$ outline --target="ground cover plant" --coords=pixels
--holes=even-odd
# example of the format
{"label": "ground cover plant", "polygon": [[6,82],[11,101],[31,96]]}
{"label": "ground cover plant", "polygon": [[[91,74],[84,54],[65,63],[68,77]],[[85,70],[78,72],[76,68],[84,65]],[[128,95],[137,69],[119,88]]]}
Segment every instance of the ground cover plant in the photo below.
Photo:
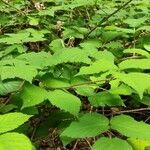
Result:
{"label": "ground cover plant", "polygon": [[0,104],[0,150],[95,150],[150,150],[150,53],[150,0],[144,0],[65,0],[0,0]]}

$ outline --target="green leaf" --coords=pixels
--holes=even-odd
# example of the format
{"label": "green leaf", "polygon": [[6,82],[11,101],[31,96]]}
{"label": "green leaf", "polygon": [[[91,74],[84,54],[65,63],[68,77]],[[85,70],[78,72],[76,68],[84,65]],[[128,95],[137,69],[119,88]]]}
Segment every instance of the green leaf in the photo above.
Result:
{"label": "green leaf", "polygon": [[26,61],[26,62],[32,66],[33,66],[39,69],[43,68],[45,66],[46,60],[50,59],[51,55],[50,53],[44,52],[43,51],[41,52],[36,53],[34,52],[26,53],[18,56],[17,59]]}
{"label": "green leaf", "polygon": [[67,80],[63,78],[55,78],[49,75],[45,76],[42,78],[42,83],[45,87],[52,88],[60,88],[67,87],[71,86],[71,85],[68,80]]}
{"label": "green leaf", "polygon": [[14,133],[8,133],[0,135],[0,150],[32,150],[33,147],[30,141],[25,135],[13,132]]}
{"label": "green leaf", "polygon": [[2,133],[13,130],[14,129],[15,129],[21,125],[25,122],[28,121],[28,120],[31,116],[23,114],[24,113],[15,112],[14,113],[10,113],[2,115],[0,115],[0,133]]}
{"label": "green leaf", "polygon": [[79,0],[75,0],[71,2],[74,4],[78,4],[80,6],[93,5],[97,2],[94,0],[89,0],[83,1]]}
{"label": "green leaf", "polygon": [[[92,57],[96,59],[98,61],[99,60],[103,60],[104,59],[108,61],[113,64],[115,59],[114,55],[110,52],[105,50],[106,51],[97,51],[89,56]],[[93,51],[93,47],[92,49],[89,50]]]}
{"label": "green leaf", "polygon": [[63,50],[58,52],[54,54],[51,58],[47,59],[46,64],[48,66],[52,66],[57,65],[63,63],[82,63],[80,62],[88,64],[92,61],[88,58],[88,54],[82,50],[78,48],[66,48],[68,49],[63,49]]}
{"label": "green leaf", "polygon": [[145,150],[146,147],[150,146],[150,140],[146,140],[136,139],[129,138],[128,141],[132,146],[134,149],[135,150]]}
{"label": "green leaf", "polygon": [[148,51],[150,51],[150,45],[148,44],[144,44],[144,48]]}
{"label": "green leaf", "polygon": [[103,138],[101,138],[95,142],[96,143],[92,146],[92,150],[133,150],[131,146],[124,140],[116,138],[108,139],[110,138],[101,137]]}
{"label": "green leaf", "polygon": [[123,47],[123,45],[118,41],[113,41],[111,42],[106,44],[103,46],[109,49],[118,49]]}
{"label": "green leaf", "polygon": [[27,28],[29,29],[22,30],[17,33],[10,33],[3,35],[5,36],[0,39],[0,43],[13,44],[18,44],[22,43],[31,42],[43,41],[45,40],[44,35],[45,33],[49,33],[49,31],[43,30],[39,31],[31,28]]}
{"label": "green leaf", "polygon": [[17,106],[12,104],[8,104],[6,105],[2,104],[0,110],[0,111],[2,114],[7,113],[13,110],[19,108]]}
{"label": "green leaf", "polygon": [[4,80],[6,79],[17,78],[15,77],[26,80],[27,81],[32,82],[32,79],[37,75],[37,71],[35,67],[27,65],[22,65],[24,66],[19,65],[21,66],[6,66],[0,67],[0,71],[1,79]]}
{"label": "green leaf", "polygon": [[48,98],[51,103],[57,107],[59,107],[59,108],[64,110],[76,116],[77,116],[80,110],[81,103],[79,98],[69,93],[67,93],[63,91],[59,90],[54,90],[56,91],[49,91],[48,94]]}
{"label": "green leaf", "polygon": [[120,73],[116,73],[116,77],[126,84],[134,89],[139,95],[141,99],[142,99],[144,91],[150,87],[150,75],[143,73],[130,73],[126,74]]}
{"label": "green leaf", "polygon": [[94,91],[95,88],[91,86],[87,85],[88,86],[84,86],[76,87],[76,90],[75,90],[77,94],[84,96],[90,96],[96,93]]}
{"label": "green leaf", "polygon": [[39,23],[39,19],[33,17],[29,17],[29,23],[30,25],[37,26]]}
{"label": "green leaf", "polygon": [[19,53],[22,53],[26,51],[26,47],[20,44],[14,44],[9,46],[3,51],[2,55],[5,56],[13,52],[17,52],[16,51]]}
{"label": "green leaf", "polygon": [[111,128],[118,131],[119,132],[124,135],[128,137],[135,138],[135,139],[138,138],[144,140],[149,140],[150,138],[150,125],[145,123],[141,121],[142,122],[139,122],[135,120],[131,117],[126,115],[118,115],[120,116],[116,116],[112,118],[110,124],[111,124]]}
{"label": "green leaf", "polygon": [[88,100],[90,101],[91,105],[96,106],[94,107],[105,106],[124,106],[124,104],[122,100],[119,95],[112,94],[108,92],[99,92],[101,93],[96,93],[96,94],[89,97]]}
{"label": "green leaf", "polygon": [[138,28],[137,31],[143,30],[148,31],[150,31],[150,26],[142,26]]}
{"label": "green leaf", "polygon": [[123,84],[122,84],[117,87],[111,88],[109,91],[110,93],[118,95],[130,95],[135,92],[134,90],[127,85]]}
{"label": "green leaf", "polygon": [[93,74],[94,74],[102,72],[105,72],[111,70],[117,70],[117,66],[113,63],[107,60],[103,59],[98,61],[97,61],[90,65],[91,66],[85,67],[85,66],[80,68],[80,70],[78,74],[77,75]]}
{"label": "green leaf", "polygon": [[126,49],[122,52],[126,53],[130,53],[137,54],[144,56],[148,58],[150,58],[150,54],[146,51],[141,49],[133,48],[129,49]]}
{"label": "green leaf", "polygon": [[62,39],[56,39],[52,41],[49,45],[50,48],[54,53],[57,52],[61,51],[65,46],[64,47],[64,43]]}
{"label": "green leaf", "polygon": [[22,84],[22,82],[20,81],[7,81],[5,82],[0,82],[0,95],[5,95],[9,93],[15,92],[15,91],[19,90]]}
{"label": "green leaf", "polygon": [[107,118],[102,115],[95,113],[88,113],[83,115],[82,115],[78,120],[71,123],[69,127],[68,127],[62,132],[61,136],[64,136],[74,138],[82,138],[91,137],[101,134],[101,133],[106,131],[108,128],[108,126],[109,122]]}
{"label": "green leaf", "polygon": [[124,23],[126,23],[131,27],[137,27],[144,23],[146,20],[146,18],[144,16],[143,18],[133,19],[134,18],[129,18],[124,21]]}
{"label": "green leaf", "polygon": [[129,69],[132,68],[130,69],[134,68],[145,69],[150,69],[150,59],[130,59],[128,60],[123,61],[119,64],[119,68],[123,70],[125,69]]}
{"label": "green leaf", "polygon": [[30,84],[25,84],[23,89],[20,93],[20,97],[23,101],[23,105],[22,108],[29,107],[36,105],[42,102],[47,99],[47,94],[46,90],[43,89],[34,85]]}

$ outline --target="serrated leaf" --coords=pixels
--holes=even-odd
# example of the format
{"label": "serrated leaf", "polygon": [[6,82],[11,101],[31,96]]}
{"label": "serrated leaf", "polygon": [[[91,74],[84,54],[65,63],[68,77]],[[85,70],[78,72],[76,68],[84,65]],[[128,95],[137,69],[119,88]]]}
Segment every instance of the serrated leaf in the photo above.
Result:
{"label": "serrated leaf", "polygon": [[145,140],[137,139],[129,138],[128,141],[132,146],[134,149],[135,150],[145,150],[146,147],[150,146],[150,140]]}
{"label": "serrated leaf", "polygon": [[32,82],[32,79],[37,75],[37,71],[35,67],[27,65],[22,65],[24,66],[19,65],[21,66],[6,66],[0,67],[0,75],[2,80],[14,78],[18,77],[17,78],[23,79],[27,81]]}
{"label": "serrated leaf", "polygon": [[113,41],[111,42],[106,44],[103,46],[109,49],[118,49],[123,47],[123,45],[118,41]]}
{"label": "serrated leaf", "polygon": [[124,21],[124,23],[126,23],[131,27],[137,27],[142,24],[146,21],[146,18],[144,17],[142,18],[135,19],[133,18],[129,18]]}
{"label": "serrated leaf", "polygon": [[0,95],[5,95],[9,93],[14,92],[18,90],[19,90],[20,86],[21,88],[22,82],[20,81],[8,81],[4,82],[0,82]]}
{"label": "serrated leaf", "polygon": [[135,92],[134,90],[127,85],[123,84],[120,85],[120,86],[113,88],[112,88],[108,91],[113,94],[122,95],[130,95]]}
{"label": "serrated leaf", "polygon": [[126,137],[137,138],[144,140],[149,140],[150,138],[150,125],[145,123],[141,121],[142,122],[139,122],[135,120],[131,117],[126,115],[118,115],[120,116],[116,116],[112,118],[110,124],[111,124],[111,128],[119,132],[123,135],[128,136]]}
{"label": "serrated leaf", "polygon": [[[47,92],[47,91],[39,87],[35,86],[31,84],[26,84],[23,89],[20,93],[20,97],[23,101],[23,105],[22,108],[29,107],[39,104],[44,101],[44,100],[49,99],[52,104],[59,108],[69,112],[72,114],[77,115],[80,109],[81,102],[80,101],[77,97],[69,93],[64,92],[60,90],[51,91]],[[75,107],[70,107],[73,106]]]}
{"label": "serrated leaf", "polygon": [[28,62],[27,62],[23,60],[16,59],[12,58],[7,58],[9,59],[4,59],[0,61],[0,67],[7,66],[14,66],[12,67],[17,66],[21,66],[28,65]]}
{"label": "serrated leaf", "polygon": [[134,48],[130,48],[132,49],[126,49],[122,52],[127,53],[139,54],[148,58],[150,58],[150,54],[146,51],[141,49]]}
{"label": "serrated leaf", "polygon": [[49,75],[48,77],[48,75],[42,78],[42,84],[47,87],[50,88],[60,88],[67,87],[71,86],[71,85],[68,80],[67,80],[63,78],[55,78]]}
{"label": "serrated leaf", "polygon": [[99,60],[103,60],[104,59],[112,63],[113,65],[115,58],[115,56],[110,52],[105,50],[103,51],[98,51],[94,53],[91,55],[89,56],[94,58],[98,61]]}
{"label": "serrated leaf", "polygon": [[54,53],[57,52],[61,51],[65,46],[64,45],[64,41],[61,39],[56,39],[52,41],[49,45],[50,48]]}
{"label": "serrated leaf", "polygon": [[26,61],[26,62],[32,66],[36,66],[35,67],[40,69],[44,67],[45,65],[46,67],[45,63],[47,59],[50,59],[51,55],[50,53],[44,52],[43,51],[41,52],[36,53],[34,52],[26,53],[18,56],[17,59],[20,60]]}
{"label": "serrated leaf", "polygon": [[68,112],[76,116],[78,115],[80,109],[81,103],[79,98],[69,93],[67,93],[63,91],[59,90],[54,90],[56,91],[49,91],[48,94],[48,98],[51,103],[57,107],[59,107],[59,108]]}
{"label": "serrated leaf", "polygon": [[92,150],[133,150],[131,146],[124,140],[116,138],[108,139],[110,138],[103,137],[101,138],[95,142],[93,146],[92,145]]}
{"label": "serrated leaf", "polygon": [[100,134],[108,129],[108,125],[109,123],[108,119],[104,116],[96,113],[87,113],[80,117],[79,118],[78,120],[71,123],[69,127],[68,127],[62,132],[61,136],[64,136],[74,138],[81,138],[92,137]]}
{"label": "serrated leaf", "polygon": [[141,99],[142,99],[144,91],[150,87],[150,75],[143,73],[131,73],[125,74],[121,73],[117,73],[116,76],[118,79],[134,89],[139,95]]}
{"label": "serrated leaf", "polygon": [[96,107],[103,106],[123,106],[124,104],[120,96],[118,95],[112,94],[108,92],[99,92],[101,93],[97,93],[89,97],[88,100],[90,101],[91,105]]}
{"label": "serrated leaf", "polygon": [[94,93],[95,88],[91,86],[87,85],[89,86],[86,86],[76,87],[76,90],[75,90],[77,94],[84,96],[90,96],[94,94],[95,92]]}
{"label": "serrated leaf", "polygon": [[2,115],[0,115],[0,133],[4,133],[5,132],[10,131],[18,127],[24,123],[24,122],[28,121],[28,120],[31,116],[23,114],[24,113],[15,112],[14,113],[10,113]]}
{"label": "serrated leaf", "polygon": [[22,108],[34,106],[42,102],[47,99],[47,94],[46,90],[43,89],[34,85],[30,84],[25,84],[22,91],[20,93],[20,98],[23,100],[23,104]]}
{"label": "serrated leaf", "polygon": [[17,33],[10,33],[3,35],[5,36],[0,39],[0,43],[13,44],[18,44],[22,43],[31,42],[43,41],[45,40],[44,35],[46,33],[48,33],[48,31],[43,30],[39,31],[31,28],[27,28],[29,29],[22,30]]}
{"label": "serrated leaf", "polygon": [[132,68],[130,69],[134,68],[145,69],[150,69],[150,59],[130,59],[128,60],[123,61],[119,64],[119,68],[123,70],[125,69],[129,69]]}
{"label": "serrated leaf", "polygon": [[142,26],[138,28],[137,31],[143,30],[148,31],[150,31],[150,26]]}
{"label": "serrated leaf", "polygon": [[103,59],[98,61],[97,61],[90,65],[91,66],[85,67],[85,66],[80,68],[80,70],[78,74],[76,75],[94,74],[102,72],[105,72],[111,70],[117,70],[117,66],[113,65],[115,64],[107,60]]}
{"label": "serrated leaf", "polygon": [[12,45],[11,45],[7,47],[6,48],[3,52],[2,55],[5,56],[13,52],[17,52],[16,51],[19,53],[22,53],[26,51],[26,47],[20,44],[14,44]]}
{"label": "serrated leaf", "polygon": [[67,48],[69,49],[63,49],[63,50],[56,53],[49,59],[47,60],[46,65],[48,66],[52,66],[57,65],[63,63],[84,63],[88,64],[92,61],[88,58],[88,54],[82,50],[78,48],[69,48],[71,49]]}
{"label": "serrated leaf", "polygon": [[7,133],[0,135],[0,150],[32,150],[33,147],[30,141],[25,135],[13,132],[14,133]]}

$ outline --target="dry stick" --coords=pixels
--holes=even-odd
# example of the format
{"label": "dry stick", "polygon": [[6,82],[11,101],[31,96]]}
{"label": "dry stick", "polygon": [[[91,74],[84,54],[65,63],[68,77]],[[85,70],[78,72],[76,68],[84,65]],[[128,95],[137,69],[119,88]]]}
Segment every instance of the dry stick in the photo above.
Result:
{"label": "dry stick", "polygon": [[[128,110],[118,111],[115,112],[115,111],[111,113],[116,114],[127,113],[131,113],[143,111],[150,111],[150,107],[145,108],[135,109]],[[113,110],[98,110],[98,112],[104,112],[102,111],[107,112],[111,112]]]}
{"label": "dry stick", "polygon": [[85,139],[85,140],[90,148],[91,150],[92,148],[92,147],[89,141],[87,140],[89,139]]}
{"label": "dry stick", "polygon": [[150,107],[146,108],[142,108],[138,109],[126,110],[120,111],[118,112],[114,112],[114,114],[127,113],[129,113],[141,111],[150,111]]}
{"label": "dry stick", "polygon": [[150,120],[150,115],[144,122],[146,123],[147,122]]}
{"label": "dry stick", "polygon": [[11,100],[12,96],[12,93],[7,100],[6,99],[5,104],[4,102],[2,106],[0,106],[0,110],[1,109]]}
{"label": "dry stick", "polygon": [[105,22],[115,14],[125,7],[126,6],[132,1],[134,0],[130,0],[116,10],[112,13],[109,15],[105,17],[92,29],[86,34],[83,40],[87,39],[91,33],[95,30],[101,25]]}
{"label": "dry stick", "polygon": [[75,150],[78,143],[78,141],[77,139],[74,145],[72,150]]}

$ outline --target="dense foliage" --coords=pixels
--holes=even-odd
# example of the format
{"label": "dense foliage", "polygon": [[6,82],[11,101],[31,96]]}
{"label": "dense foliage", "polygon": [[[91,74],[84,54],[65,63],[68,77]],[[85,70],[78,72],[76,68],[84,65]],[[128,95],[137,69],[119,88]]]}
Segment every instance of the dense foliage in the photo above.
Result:
{"label": "dense foliage", "polygon": [[58,149],[80,150],[84,149],[101,150],[148,150],[150,145],[150,66],[150,0],[47,0],[1,0],[0,5],[0,96],[0,150],[27,150],[44,149],[48,148],[53,150]]}

